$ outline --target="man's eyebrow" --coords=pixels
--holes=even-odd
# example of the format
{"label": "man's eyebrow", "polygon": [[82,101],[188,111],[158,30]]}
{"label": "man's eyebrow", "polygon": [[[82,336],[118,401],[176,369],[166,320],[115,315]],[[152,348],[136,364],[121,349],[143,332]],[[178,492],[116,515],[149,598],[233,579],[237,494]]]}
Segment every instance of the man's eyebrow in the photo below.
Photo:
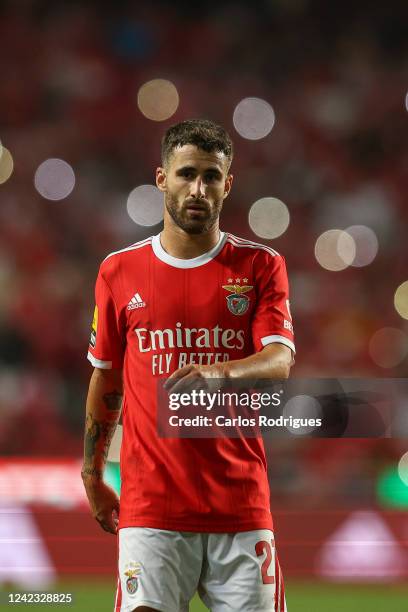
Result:
{"label": "man's eyebrow", "polygon": [[196,171],[196,168],[193,166],[183,166],[179,168],[177,168],[176,173],[182,173],[188,171]]}
{"label": "man's eyebrow", "polygon": [[212,172],[219,175],[222,175],[222,173],[219,168],[215,166],[211,166],[206,169],[205,172]]}
{"label": "man's eyebrow", "polygon": [[[190,172],[197,172],[197,168],[193,166],[190,166],[186,165],[188,166],[183,166],[177,169],[176,172],[178,174],[189,171]],[[220,176],[222,175],[222,174],[221,170],[217,167],[216,166],[212,166],[205,169],[205,173],[211,172]]]}

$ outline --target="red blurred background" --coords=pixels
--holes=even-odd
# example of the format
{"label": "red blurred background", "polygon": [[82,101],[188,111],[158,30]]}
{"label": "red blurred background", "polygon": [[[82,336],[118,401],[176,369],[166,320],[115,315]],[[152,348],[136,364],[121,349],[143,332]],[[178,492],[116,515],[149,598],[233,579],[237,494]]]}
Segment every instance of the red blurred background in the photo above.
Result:
{"label": "red blurred background", "polygon": [[[0,141],[13,157],[13,171],[8,179],[5,152],[0,158],[0,448],[0,492],[4,510],[33,508],[35,537],[44,538],[58,571],[114,571],[114,544],[91,522],[81,490],[75,485],[81,452],[85,394],[90,373],[86,352],[93,307],[93,287],[100,261],[109,253],[160,231],[160,224],[148,227],[135,224],[126,213],[127,196],[136,186],[154,183],[154,170],[160,163],[160,139],[169,124],[191,117],[208,117],[225,125],[235,141],[234,187],[223,214],[222,229],[271,245],[286,257],[291,287],[291,301],[297,349],[294,377],[406,377],[408,346],[408,322],[394,307],[395,292],[408,279],[406,230],[408,217],[407,90],[407,3],[400,2],[376,4],[362,1],[353,5],[315,1],[202,2],[110,3],[19,0],[3,2],[0,11]],[[322,551],[338,528],[347,526],[349,542],[357,541],[367,520],[377,538],[396,543],[387,568],[372,566],[371,578],[379,572],[397,579],[407,575],[406,537],[408,525],[401,511],[408,506],[408,486],[399,476],[396,465],[408,450],[404,431],[400,439],[364,440],[287,438],[268,445],[272,503],[282,547],[282,560],[288,574],[319,573]],[[321,267],[315,256],[315,243],[323,232],[361,224],[373,230],[378,241],[378,253],[370,264],[334,272]],[[268,101],[277,117],[270,133],[257,141],[242,137],[233,126],[233,112],[240,100],[252,96]],[[265,196],[284,201],[291,217],[287,231],[273,240],[260,239],[247,224],[251,204]],[[136,97],[143,84],[158,77],[173,82],[180,98],[176,112],[164,121],[150,120],[139,109]],[[55,202],[40,195],[33,182],[40,163],[53,158],[64,159],[75,173],[75,187],[67,197]],[[54,523],[63,512],[68,544],[55,547]],[[370,577],[370,561],[363,555],[359,577]],[[75,537],[81,537],[80,562],[75,555]],[[299,522],[309,525],[307,537],[296,529]],[[86,547],[86,538],[96,539],[98,546]],[[51,483],[47,493],[40,493],[42,483]],[[16,474],[26,475],[25,485]]]}

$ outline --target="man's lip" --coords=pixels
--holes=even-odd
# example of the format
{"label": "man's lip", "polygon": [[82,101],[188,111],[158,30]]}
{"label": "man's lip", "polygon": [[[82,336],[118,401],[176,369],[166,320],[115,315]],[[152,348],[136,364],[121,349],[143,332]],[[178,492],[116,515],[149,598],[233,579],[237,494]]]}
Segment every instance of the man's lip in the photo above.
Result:
{"label": "man's lip", "polygon": [[186,208],[188,209],[195,210],[200,210],[205,211],[207,210],[207,206],[199,204],[195,204],[191,203],[193,204],[187,204]]}

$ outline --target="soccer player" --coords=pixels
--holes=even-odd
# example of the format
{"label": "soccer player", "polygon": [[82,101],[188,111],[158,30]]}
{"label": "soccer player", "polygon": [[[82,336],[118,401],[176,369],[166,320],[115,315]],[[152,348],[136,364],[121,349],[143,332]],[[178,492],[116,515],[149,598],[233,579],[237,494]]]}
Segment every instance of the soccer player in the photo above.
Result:
{"label": "soccer player", "polygon": [[[165,376],[167,392],[175,392],[220,379],[231,381],[247,378],[287,379],[295,350],[288,298],[288,286],[284,259],[273,249],[219,230],[219,217],[234,180],[230,170],[233,153],[232,141],[224,129],[208,120],[189,120],[170,127],[162,140],[162,166],[156,169],[156,184],[164,195],[164,231],[107,256],[101,265],[96,283],[96,303],[88,357],[94,367],[87,400],[84,461],[82,476],[94,517],[106,531],[119,535],[119,560],[116,611],[186,612],[196,589],[211,612],[282,612],[286,609],[281,572],[275,550],[264,448],[261,437],[159,438],[156,425],[157,385]],[[109,446],[122,409],[123,423],[120,512],[118,496],[103,482],[103,471]]]}

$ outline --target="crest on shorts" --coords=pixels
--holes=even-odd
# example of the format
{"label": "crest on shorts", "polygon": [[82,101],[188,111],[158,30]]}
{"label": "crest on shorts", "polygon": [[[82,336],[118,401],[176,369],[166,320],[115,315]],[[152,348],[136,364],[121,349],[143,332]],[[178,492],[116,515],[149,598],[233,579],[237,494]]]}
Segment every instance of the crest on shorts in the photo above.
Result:
{"label": "crest on shorts", "polygon": [[[246,313],[249,307],[250,302],[250,298],[245,294],[253,289],[253,286],[247,285],[243,285],[239,284],[242,280],[237,278],[235,284],[230,284],[221,286],[231,294],[226,296],[227,304],[228,308],[231,313],[235,315],[240,316]],[[243,282],[247,282],[248,279],[243,279]],[[230,279],[232,283],[232,279]]]}
{"label": "crest on shorts", "polygon": [[139,584],[138,579],[139,574],[140,576],[141,570],[141,563],[133,563],[128,564],[125,572],[124,573],[126,577],[127,575],[126,586],[127,591],[131,596],[137,592]]}

